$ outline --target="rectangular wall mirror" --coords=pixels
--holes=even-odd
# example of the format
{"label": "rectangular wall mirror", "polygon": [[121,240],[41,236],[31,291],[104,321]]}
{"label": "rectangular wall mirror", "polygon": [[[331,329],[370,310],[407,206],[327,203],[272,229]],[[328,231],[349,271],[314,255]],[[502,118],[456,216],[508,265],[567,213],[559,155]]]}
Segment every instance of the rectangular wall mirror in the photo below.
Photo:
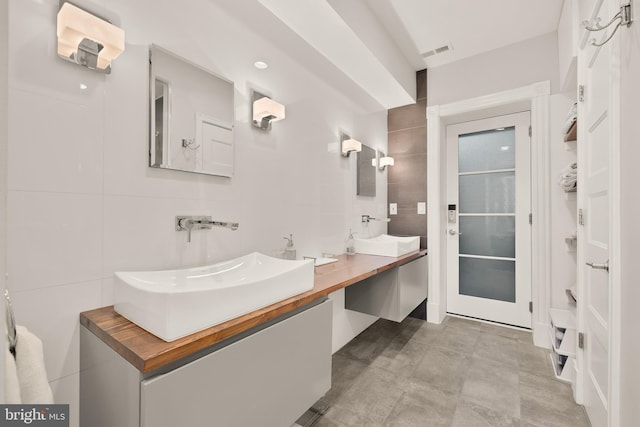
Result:
{"label": "rectangular wall mirror", "polygon": [[372,162],[376,157],[376,151],[370,147],[363,144],[361,152],[357,152],[357,195],[363,196],[376,197],[376,171],[377,169]]}
{"label": "rectangular wall mirror", "polygon": [[233,125],[234,121],[234,84],[199,67],[156,45],[151,45],[150,50],[150,166],[155,167],[227,177],[233,177],[234,153]]}

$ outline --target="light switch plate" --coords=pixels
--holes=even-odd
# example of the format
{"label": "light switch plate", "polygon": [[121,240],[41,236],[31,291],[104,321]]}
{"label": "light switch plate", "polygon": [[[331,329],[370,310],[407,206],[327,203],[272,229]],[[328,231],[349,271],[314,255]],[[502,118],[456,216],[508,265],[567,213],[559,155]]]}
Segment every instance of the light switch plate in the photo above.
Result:
{"label": "light switch plate", "polygon": [[389,215],[397,215],[397,203],[390,203],[389,208]]}
{"label": "light switch plate", "polygon": [[420,214],[426,214],[426,202],[418,202],[417,205],[417,213]]}

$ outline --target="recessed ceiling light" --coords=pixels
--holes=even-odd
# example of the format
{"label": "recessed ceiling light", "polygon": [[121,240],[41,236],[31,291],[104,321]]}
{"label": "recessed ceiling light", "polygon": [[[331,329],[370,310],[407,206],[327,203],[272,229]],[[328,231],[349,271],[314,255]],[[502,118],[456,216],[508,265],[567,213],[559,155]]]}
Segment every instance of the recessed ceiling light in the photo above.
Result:
{"label": "recessed ceiling light", "polygon": [[499,127],[501,128],[497,128],[494,130],[499,131],[503,131],[506,129],[503,127]]}
{"label": "recessed ceiling light", "polygon": [[511,148],[508,146],[501,146],[501,150],[503,151],[507,151]]}
{"label": "recessed ceiling light", "polygon": [[262,61],[256,61],[255,63],[254,61],[254,65],[257,69],[261,69],[262,70],[268,68],[268,64],[266,62]]}
{"label": "recessed ceiling light", "polygon": [[80,85],[80,89],[83,90],[87,89],[88,86],[86,84],[82,83]]}

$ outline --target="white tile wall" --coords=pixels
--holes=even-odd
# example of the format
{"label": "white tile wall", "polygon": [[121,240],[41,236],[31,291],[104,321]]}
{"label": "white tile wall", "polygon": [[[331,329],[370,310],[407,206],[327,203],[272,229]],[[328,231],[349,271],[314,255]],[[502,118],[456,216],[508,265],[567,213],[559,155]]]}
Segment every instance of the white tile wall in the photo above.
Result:
{"label": "white tile wall", "polygon": [[[112,75],[100,75],[56,58],[55,20],[59,0],[9,0],[9,102],[7,283],[14,297],[17,319],[43,339],[48,373],[57,402],[71,403],[72,425],[77,426],[79,383],[78,313],[112,303],[112,272],[120,270],[171,268],[212,262],[254,251],[270,252],[284,246],[283,236],[293,232],[299,255],[342,252],[349,227],[360,233],[360,214],[383,216],[386,210],[386,174],[377,174],[378,196],[374,199],[355,196],[355,160],[343,158],[335,151],[341,129],[379,149],[386,150],[386,111],[366,111],[295,59],[295,53],[277,47],[209,0],[182,2],[79,0],[80,6],[103,6],[127,32],[126,52],[114,62]],[[147,48],[152,41],[234,81],[236,105],[236,165],[234,178],[230,179],[148,168],[148,89]],[[274,124],[272,132],[264,133],[248,125],[250,88],[268,92],[287,106],[287,119]],[[181,214],[211,214],[215,219],[240,221],[239,231],[220,229],[193,232],[192,243],[186,243],[186,233],[174,232],[174,216]],[[268,59],[272,66],[262,73],[251,66],[257,58]],[[376,233],[387,229],[383,222],[369,227]]]}
{"label": "white tile wall", "polygon": [[102,193],[102,155],[103,121],[101,115],[95,113],[101,109],[101,97],[94,96],[87,99],[87,103],[73,102],[48,95],[20,89],[14,89],[10,92],[11,106],[9,119],[11,123],[9,138],[12,142],[9,147],[9,187],[13,190],[59,192],[98,194]]}
{"label": "white tile wall", "polygon": [[10,291],[17,292],[97,279],[101,279],[102,241],[102,197],[98,195],[9,190],[8,195],[7,269]]}
{"label": "white tile wall", "polygon": [[27,325],[28,329],[42,340],[45,357],[45,365],[48,377],[50,381],[70,375],[79,371],[79,330],[78,313],[100,306],[102,295],[102,281],[94,281],[12,293],[13,306],[20,323]]}

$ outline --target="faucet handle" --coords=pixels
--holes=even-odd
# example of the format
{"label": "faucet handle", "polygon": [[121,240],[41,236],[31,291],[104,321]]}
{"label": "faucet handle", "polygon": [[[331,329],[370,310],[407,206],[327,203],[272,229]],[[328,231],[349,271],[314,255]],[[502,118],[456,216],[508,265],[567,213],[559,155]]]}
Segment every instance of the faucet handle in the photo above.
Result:
{"label": "faucet handle", "polygon": [[194,220],[187,217],[183,217],[178,219],[177,223],[178,227],[178,230],[186,229],[188,234],[187,235],[187,243],[191,243],[191,234],[194,224]]}

